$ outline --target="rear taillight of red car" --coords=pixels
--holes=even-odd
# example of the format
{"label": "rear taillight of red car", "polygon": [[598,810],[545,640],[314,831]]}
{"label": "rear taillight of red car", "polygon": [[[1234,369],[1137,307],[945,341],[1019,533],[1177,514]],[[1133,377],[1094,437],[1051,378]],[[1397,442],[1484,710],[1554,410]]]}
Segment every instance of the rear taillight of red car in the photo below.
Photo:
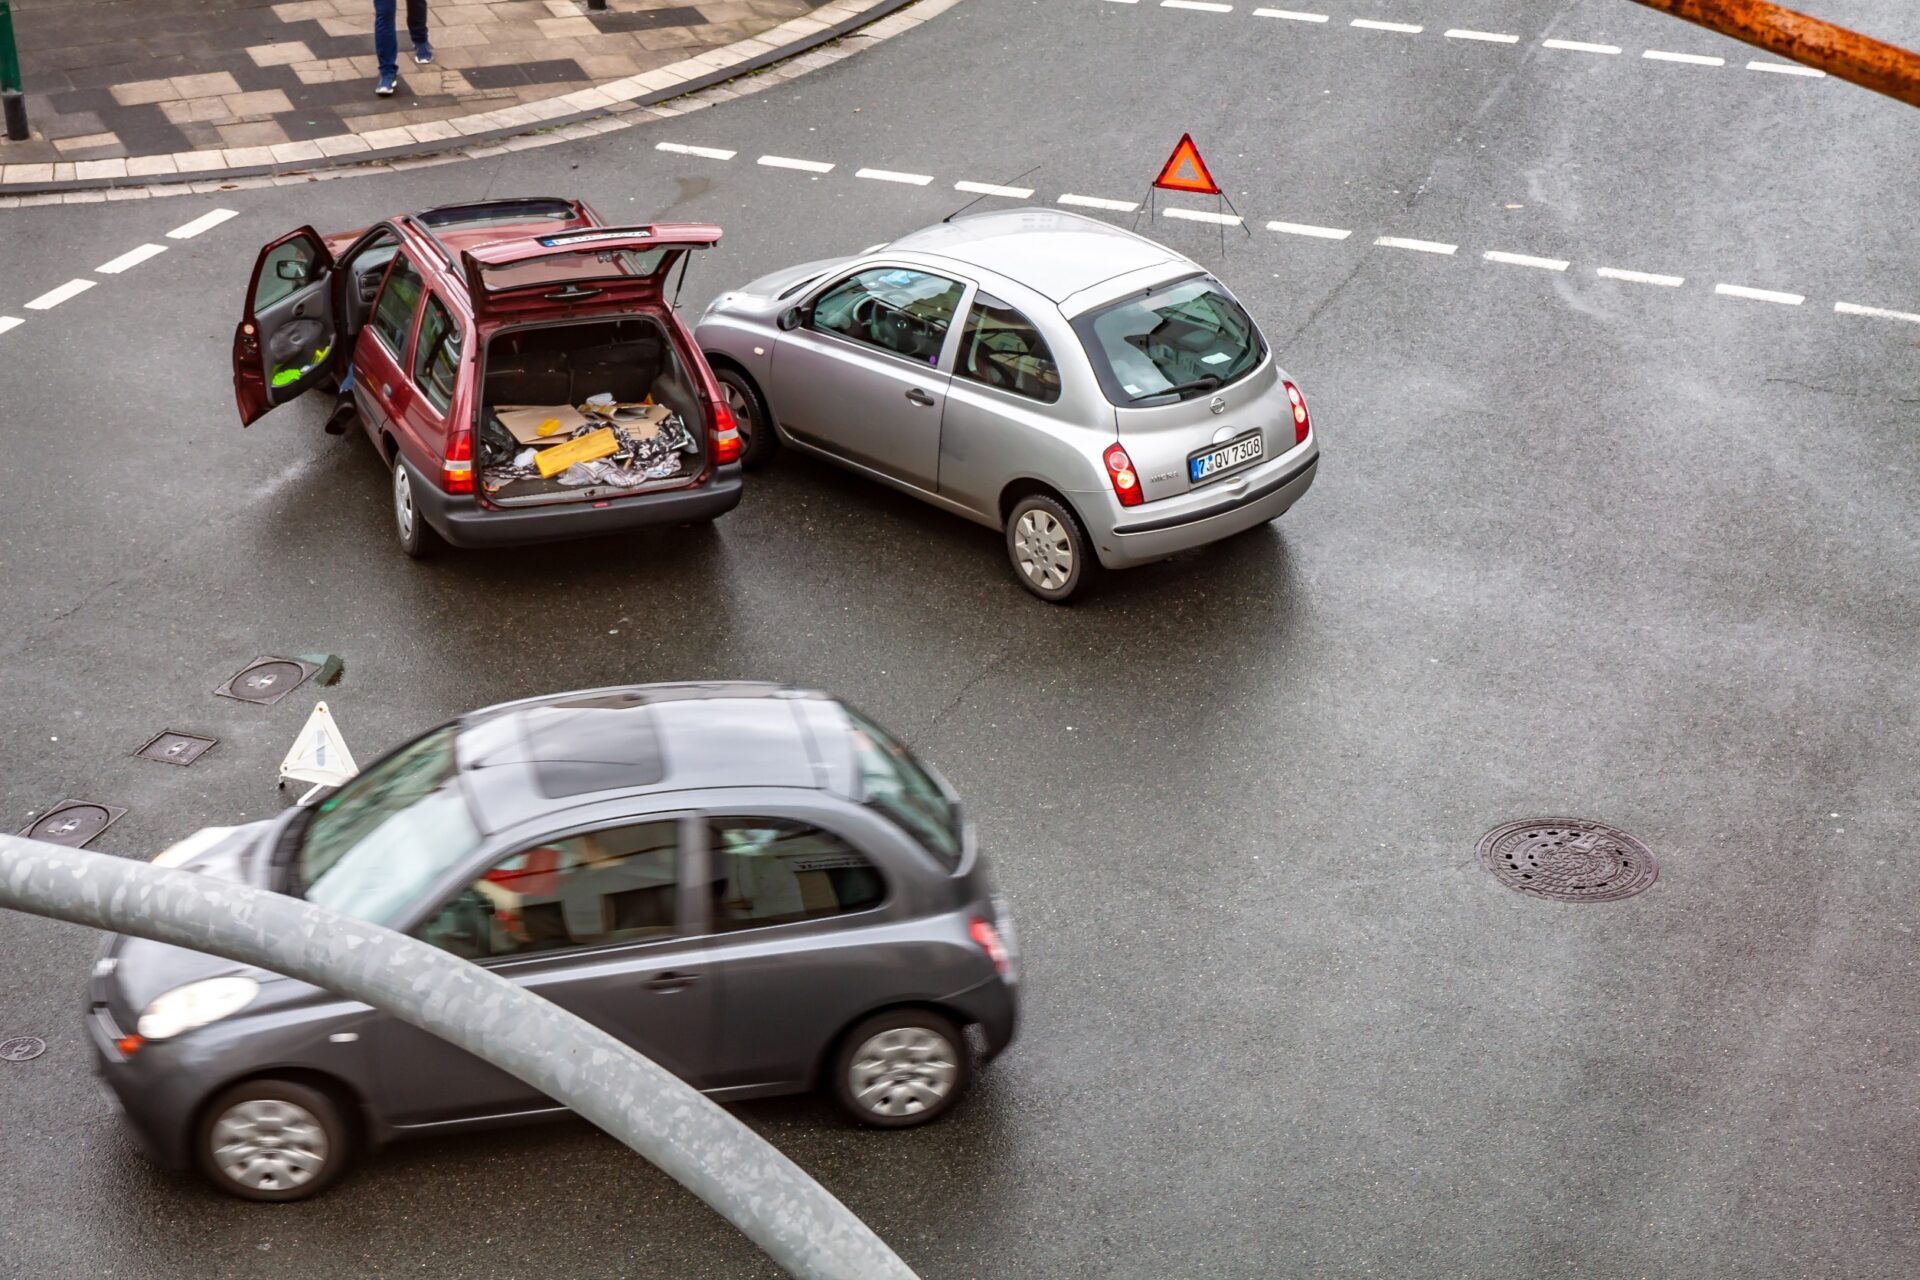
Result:
{"label": "rear taillight of red car", "polygon": [[709,436],[709,450],[711,461],[715,466],[738,462],[742,452],[742,442],[736,422],[728,405],[723,402],[714,402],[714,427]]}
{"label": "rear taillight of red car", "polygon": [[1292,382],[1283,380],[1284,385],[1290,404],[1295,427],[1296,444],[1306,442],[1311,432],[1311,425],[1309,415],[1302,394]]}
{"label": "rear taillight of red car", "polygon": [[441,486],[446,493],[457,495],[474,494],[474,482],[472,462],[472,437],[469,429],[462,427],[454,430],[449,437],[441,475]]}
{"label": "rear taillight of red car", "polygon": [[1116,496],[1123,506],[1140,505],[1144,500],[1138,477],[1131,460],[1122,446],[1117,442],[1105,450],[1103,460]]}
{"label": "rear taillight of red car", "polygon": [[984,917],[975,916],[969,922],[968,931],[971,938],[992,963],[998,975],[1004,979],[1010,976],[1011,969],[1009,955],[997,929]]}

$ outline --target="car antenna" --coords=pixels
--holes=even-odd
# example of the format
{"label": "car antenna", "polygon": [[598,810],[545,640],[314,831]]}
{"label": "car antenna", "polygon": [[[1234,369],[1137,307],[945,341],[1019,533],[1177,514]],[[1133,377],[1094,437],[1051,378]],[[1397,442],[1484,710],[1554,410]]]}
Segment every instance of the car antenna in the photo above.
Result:
{"label": "car antenna", "polygon": [[[951,213],[942,219],[943,224],[949,222],[994,192],[983,191],[965,205]],[[1000,186],[1010,186],[1012,182],[1026,177],[1037,171],[1042,166],[1037,164],[1031,168]]]}

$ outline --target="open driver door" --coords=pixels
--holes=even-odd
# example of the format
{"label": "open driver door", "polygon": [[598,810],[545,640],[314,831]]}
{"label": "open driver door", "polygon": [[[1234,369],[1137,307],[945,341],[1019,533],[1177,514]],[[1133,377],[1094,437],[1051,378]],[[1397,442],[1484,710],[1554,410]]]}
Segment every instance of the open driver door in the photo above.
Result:
{"label": "open driver door", "polygon": [[338,330],[333,285],[336,264],[323,239],[310,227],[303,227],[266,246],[258,257],[249,286],[247,308],[235,332],[232,355],[236,401],[243,427],[322,382],[337,365]]}

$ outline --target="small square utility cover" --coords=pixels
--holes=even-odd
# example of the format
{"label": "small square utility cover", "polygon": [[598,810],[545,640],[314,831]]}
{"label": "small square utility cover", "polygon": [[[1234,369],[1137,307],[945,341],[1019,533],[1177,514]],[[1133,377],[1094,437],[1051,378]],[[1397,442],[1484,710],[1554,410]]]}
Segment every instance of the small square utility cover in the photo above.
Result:
{"label": "small square utility cover", "polygon": [[319,665],[295,659],[265,656],[255,659],[223,685],[214,691],[217,695],[260,705],[271,705],[282,699],[319,670]]}
{"label": "small square utility cover", "polygon": [[192,763],[216,743],[215,739],[166,729],[134,753],[138,757],[184,767]]}
{"label": "small square utility cover", "polygon": [[122,807],[71,800],[64,800],[19,832],[24,837],[77,848],[84,846],[128,811]]}

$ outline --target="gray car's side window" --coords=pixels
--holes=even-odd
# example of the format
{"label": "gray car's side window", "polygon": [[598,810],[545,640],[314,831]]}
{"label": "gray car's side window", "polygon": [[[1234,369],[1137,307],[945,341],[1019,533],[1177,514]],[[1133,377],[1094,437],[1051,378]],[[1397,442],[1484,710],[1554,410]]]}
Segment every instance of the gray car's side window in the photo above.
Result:
{"label": "gray car's side window", "polygon": [[676,928],[678,822],[664,820],[610,828],[549,841],[506,857],[487,870],[417,931],[421,939],[469,959],[499,958],[675,936]]}
{"label": "gray car's side window", "polygon": [[975,298],[962,332],[955,375],[1045,403],[1057,402],[1061,393],[1060,373],[1050,350],[1037,328],[1021,312],[981,292]]}
{"label": "gray car's side window", "polygon": [[885,884],[875,866],[840,837],[810,825],[783,818],[725,817],[711,820],[708,836],[713,930],[721,932],[841,915],[878,906],[886,896]]}
{"label": "gray car's side window", "polygon": [[883,267],[863,271],[833,286],[813,301],[808,315],[807,326],[929,364],[937,364],[965,287],[958,281],[908,268]]}

